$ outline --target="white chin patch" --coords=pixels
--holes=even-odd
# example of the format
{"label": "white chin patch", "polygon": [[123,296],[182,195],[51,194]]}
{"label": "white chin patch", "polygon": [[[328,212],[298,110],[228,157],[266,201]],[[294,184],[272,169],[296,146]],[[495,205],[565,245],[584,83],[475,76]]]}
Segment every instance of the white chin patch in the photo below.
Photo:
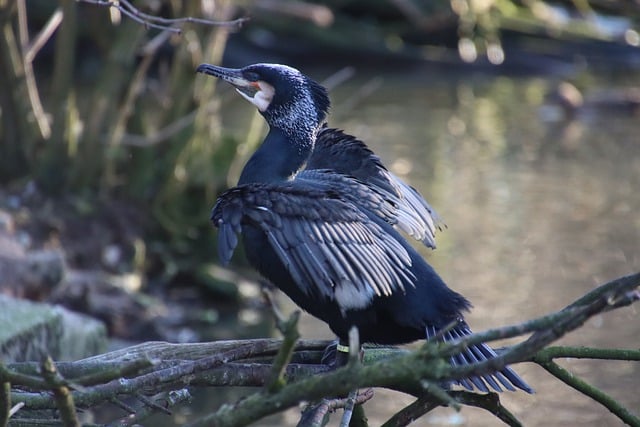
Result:
{"label": "white chin patch", "polygon": [[273,86],[263,81],[256,82],[260,89],[251,97],[247,95],[238,89],[237,90],[243,97],[257,107],[259,111],[264,112],[269,106],[272,100],[275,93]]}

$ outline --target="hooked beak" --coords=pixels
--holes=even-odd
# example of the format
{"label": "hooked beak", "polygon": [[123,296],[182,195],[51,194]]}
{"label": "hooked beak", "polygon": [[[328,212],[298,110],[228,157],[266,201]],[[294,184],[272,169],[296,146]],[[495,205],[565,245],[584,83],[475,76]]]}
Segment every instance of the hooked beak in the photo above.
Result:
{"label": "hooked beak", "polygon": [[213,76],[221,79],[233,85],[239,92],[247,97],[247,99],[253,98],[256,93],[261,90],[260,89],[259,83],[250,81],[244,78],[240,69],[236,69],[226,68],[204,63],[197,67],[196,72],[197,72]]}

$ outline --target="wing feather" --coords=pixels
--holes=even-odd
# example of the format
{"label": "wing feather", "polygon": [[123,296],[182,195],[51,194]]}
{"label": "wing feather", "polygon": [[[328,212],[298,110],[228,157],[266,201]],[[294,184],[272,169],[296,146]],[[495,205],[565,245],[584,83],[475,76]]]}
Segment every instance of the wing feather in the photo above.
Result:
{"label": "wing feather", "polygon": [[273,250],[294,281],[304,292],[334,298],[342,309],[363,307],[366,302],[375,296],[387,296],[413,285],[415,278],[410,270],[412,259],[401,244],[380,225],[370,218],[366,206],[372,207],[384,205],[379,195],[356,188],[351,194],[359,194],[362,205],[354,203],[341,191],[334,175],[324,181],[317,176],[310,187],[307,180],[296,180],[282,184],[249,184],[236,187],[222,194],[212,212],[212,219],[215,225],[220,228],[219,245],[222,260],[229,260],[237,243],[237,233],[247,226],[262,231]]}
{"label": "wing feather", "polygon": [[[441,229],[442,221],[438,215],[418,191],[387,170],[378,156],[373,153],[362,141],[338,129],[330,128],[324,128],[318,134],[314,151],[307,165],[307,169],[303,173],[309,173],[324,170],[330,170],[336,173],[351,177],[359,181],[371,190],[377,192],[387,199],[387,203],[379,206],[378,215],[386,221],[431,248],[435,248],[435,229]],[[360,198],[360,193],[355,196]]]}

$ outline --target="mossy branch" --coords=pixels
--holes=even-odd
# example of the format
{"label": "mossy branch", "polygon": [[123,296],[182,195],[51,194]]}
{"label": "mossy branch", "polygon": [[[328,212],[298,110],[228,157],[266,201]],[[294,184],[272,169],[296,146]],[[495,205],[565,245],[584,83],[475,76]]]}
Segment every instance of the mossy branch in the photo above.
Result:
{"label": "mossy branch", "polygon": [[631,426],[640,426],[640,418],[634,415],[626,408],[618,403],[613,398],[602,391],[573,374],[556,363],[552,361],[537,362],[551,374],[573,388],[597,402],[601,404],[608,409],[622,421]]}
{"label": "mossy branch", "polygon": [[[58,363],[55,367],[65,381],[52,384],[46,382],[33,364],[25,363],[0,366],[0,382],[9,383],[15,388],[10,395],[3,397],[3,407],[9,405],[8,400],[25,403],[22,411],[56,408],[56,403],[52,396],[36,392],[55,389],[64,386],[69,388],[69,396],[78,407],[89,407],[128,395],[142,403],[142,409],[131,408],[138,420],[143,413],[157,412],[159,408],[154,403],[169,390],[182,390],[189,386],[252,386],[279,385],[271,388],[264,388],[234,404],[224,405],[217,411],[193,422],[190,426],[241,426],[306,401],[321,401],[347,395],[351,390],[373,387],[385,387],[417,396],[418,400],[391,418],[386,425],[401,425],[444,403],[451,406],[468,405],[482,407],[509,425],[516,426],[521,424],[500,402],[497,395],[444,390],[438,384],[472,375],[479,375],[503,368],[507,364],[534,361],[562,380],[608,408],[624,422],[638,425],[638,418],[599,390],[567,373],[552,360],[561,357],[572,357],[638,361],[640,357],[638,350],[546,346],[568,332],[578,328],[591,316],[632,303],[639,298],[640,273],[615,280],[596,289],[562,310],[521,324],[499,328],[472,335],[451,344],[426,343],[415,351],[373,348],[365,351],[364,363],[353,363],[333,371],[319,364],[321,350],[328,345],[329,341],[299,341],[288,332],[290,342],[284,351],[280,340],[250,340],[192,344],[147,343],[76,362]],[[475,343],[531,334],[529,338],[505,350],[492,360],[466,366],[451,366],[447,361],[450,354]],[[275,355],[280,361],[273,368],[271,361]],[[376,357],[367,357],[367,353],[377,353]],[[74,390],[73,384],[82,384]]]}
{"label": "mossy branch", "polygon": [[47,388],[53,391],[53,395],[62,423],[64,427],[81,427],[77,415],[74,402],[69,389],[66,384],[66,381],[60,377],[51,358],[47,357],[43,362],[41,366],[42,376],[47,385]]}
{"label": "mossy branch", "polygon": [[532,360],[537,363],[543,363],[551,361],[556,358],[596,359],[611,360],[640,361],[640,349],[616,349],[600,348],[584,347],[562,346],[550,346],[536,353]]}
{"label": "mossy branch", "polygon": [[6,426],[9,419],[9,415],[11,411],[11,396],[10,394],[11,390],[11,386],[9,382],[5,381],[0,384],[0,426]]}
{"label": "mossy branch", "polygon": [[590,359],[613,360],[640,361],[640,350],[632,349],[607,349],[583,347],[549,347],[542,350],[533,356],[532,361],[538,364],[554,376],[566,384],[604,406],[626,424],[634,426],[640,426],[640,418],[634,415],[626,408],[619,404],[616,400],[593,385],[588,383],[570,372],[555,362],[554,359],[559,358],[571,358]]}

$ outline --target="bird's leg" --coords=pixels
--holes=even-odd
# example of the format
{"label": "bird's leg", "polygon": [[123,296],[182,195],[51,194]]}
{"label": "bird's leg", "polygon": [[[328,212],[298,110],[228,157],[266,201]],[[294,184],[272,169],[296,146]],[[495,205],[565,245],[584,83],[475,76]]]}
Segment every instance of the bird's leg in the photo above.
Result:
{"label": "bird's leg", "polygon": [[344,366],[348,363],[350,354],[350,348],[347,342],[347,345],[340,339],[336,346],[336,357],[335,359],[336,367],[340,367]]}
{"label": "bird's leg", "polygon": [[344,366],[348,363],[350,350],[348,345],[341,340],[336,340],[325,348],[321,361],[321,363],[325,364],[334,369]]}

